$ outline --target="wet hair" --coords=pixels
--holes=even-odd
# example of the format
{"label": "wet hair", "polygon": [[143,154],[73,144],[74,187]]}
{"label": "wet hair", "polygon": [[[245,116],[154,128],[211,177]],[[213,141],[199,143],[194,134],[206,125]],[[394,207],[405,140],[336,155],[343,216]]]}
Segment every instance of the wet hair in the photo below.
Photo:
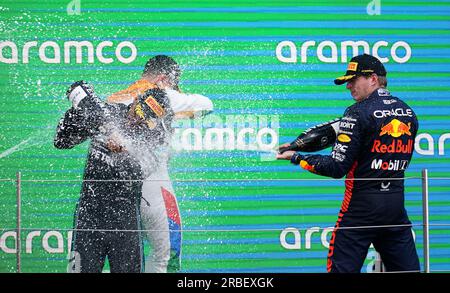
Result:
{"label": "wet hair", "polygon": [[386,88],[388,83],[387,81],[387,77],[385,76],[378,76],[378,82],[380,86],[381,87]]}
{"label": "wet hair", "polygon": [[[387,78],[388,77],[384,76],[377,75],[378,81],[378,85],[383,88],[386,88],[388,83]],[[370,73],[370,74],[361,75],[364,76],[366,78],[368,78],[374,73]]]}
{"label": "wet hair", "polygon": [[176,61],[172,58],[168,56],[164,55],[157,55],[148,60],[144,68],[142,76],[151,75],[157,75],[162,74],[168,77],[171,82],[175,85],[178,85],[180,76],[181,74],[181,70],[179,66]]}

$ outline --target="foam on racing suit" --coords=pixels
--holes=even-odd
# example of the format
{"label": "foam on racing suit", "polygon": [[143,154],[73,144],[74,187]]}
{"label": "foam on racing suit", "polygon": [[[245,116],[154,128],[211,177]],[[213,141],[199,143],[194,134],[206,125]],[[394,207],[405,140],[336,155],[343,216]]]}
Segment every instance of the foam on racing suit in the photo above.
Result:
{"label": "foam on racing suit", "polygon": [[[159,164],[153,173],[145,179],[142,188],[141,215],[141,223],[144,230],[144,235],[150,243],[150,252],[145,261],[145,273],[172,273],[181,271],[182,241],[182,221],[181,214],[179,210],[174,188],[169,176],[168,169],[169,161],[171,153],[169,143],[166,147],[159,148],[158,156]],[[213,110],[213,104],[207,97],[197,94],[188,94],[169,89],[165,89],[175,119],[195,118],[199,116],[205,115]],[[141,94],[150,88],[156,88],[156,85],[144,79],[137,81],[124,90],[117,92],[108,97],[108,101],[112,103],[118,103],[129,104]]]}
{"label": "foam on racing suit", "polygon": [[[74,225],[75,229],[87,229],[87,231],[77,230],[73,233],[71,258],[68,268],[70,272],[101,272],[107,255],[111,272],[141,272],[143,260],[142,242],[140,232],[126,231],[96,231],[97,229],[108,230],[140,230],[140,217],[139,213],[142,183],[142,179],[146,176],[139,158],[139,151],[147,157],[152,154],[151,149],[145,148],[139,141],[146,142],[147,146],[156,132],[139,127],[131,126],[127,123],[127,117],[130,107],[120,104],[105,104],[88,96],[80,102],[79,107],[69,109],[59,123],[54,143],[55,147],[62,149],[71,148],[91,138],[88,155],[83,177],[84,180],[109,180],[100,182],[94,181],[83,181],[81,193],[75,212]],[[113,152],[107,147],[107,138],[113,133],[119,132],[128,142],[127,151]],[[137,142],[138,147],[131,152],[131,146],[132,142]],[[120,180],[137,180],[126,182]]]}
{"label": "foam on racing suit", "polygon": [[[336,141],[331,155],[305,155],[300,164],[303,168],[316,174],[336,178],[340,178],[347,174],[345,195],[335,228],[345,227],[381,225],[410,224],[404,205],[404,180],[370,180],[377,178],[404,178],[404,173],[410,162],[414,148],[414,140],[418,130],[418,121],[414,112],[408,105],[398,98],[391,96],[387,90],[380,88],[372,93],[368,98],[347,108],[340,123]],[[328,265],[328,271],[354,271],[359,270],[365,257],[363,248],[361,252],[362,258],[342,265],[332,257],[343,254],[354,255],[359,248],[353,245],[349,247],[340,246],[335,247],[339,238],[337,234],[352,233],[348,230],[335,230],[331,238]],[[371,242],[378,242],[378,248],[384,262],[390,266],[391,270],[400,269],[416,268],[418,264],[414,261],[409,265],[403,266],[390,263],[386,252],[383,258],[383,240],[375,239],[366,239],[369,243],[364,243],[364,247]],[[409,257],[413,259],[417,258],[409,243]],[[354,178],[368,178],[369,180],[349,180]],[[408,264],[408,259],[402,261]],[[411,235],[410,230],[406,234]]]}

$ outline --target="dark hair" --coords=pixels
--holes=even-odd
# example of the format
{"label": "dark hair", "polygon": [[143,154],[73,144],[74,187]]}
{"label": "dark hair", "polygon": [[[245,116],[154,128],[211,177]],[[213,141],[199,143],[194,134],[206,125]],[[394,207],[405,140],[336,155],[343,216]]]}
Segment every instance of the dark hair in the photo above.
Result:
{"label": "dark hair", "polygon": [[[377,75],[378,79],[378,85],[383,88],[386,88],[388,83],[386,75],[382,76],[381,75]],[[370,73],[366,74],[363,74],[359,76],[364,76],[366,79],[372,76],[373,74],[374,73]]]}
{"label": "dark hair", "polygon": [[181,74],[181,70],[179,66],[176,61],[172,58],[168,56],[164,55],[157,55],[148,60],[145,66],[143,71],[143,75],[149,75],[153,74],[154,75],[163,74],[167,76],[175,84],[173,85],[178,85],[179,79]]}
{"label": "dark hair", "polygon": [[380,86],[384,88],[388,87],[387,86],[387,80],[386,76],[378,76],[378,81]]}

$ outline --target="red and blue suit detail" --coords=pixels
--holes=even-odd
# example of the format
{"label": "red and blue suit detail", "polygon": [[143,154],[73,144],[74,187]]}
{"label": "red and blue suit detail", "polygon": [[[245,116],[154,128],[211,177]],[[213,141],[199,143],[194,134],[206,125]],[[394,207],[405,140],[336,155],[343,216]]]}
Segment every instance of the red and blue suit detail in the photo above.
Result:
{"label": "red and blue suit detail", "polygon": [[[414,140],[418,130],[418,120],[413,110],[404,101],[392,96],[386,89],[380,88],[363,101],[358,102],[347,108],[340,123],[336,141],[331,155],[303,155],[296,152],[290,161],[309,171],[319,175],[336,178],[346,177],[344,198],[330,242],[327,265],[327,272],[360,272],[371,243],[380,254],[387,271],[419,271],[420,267],[408,216],[404,204],[404,174],[410,162],[414,148]],[[385,225],[401,225],[393,227],[375,227]],[[361,227],[357,229],[347,229],[351,227]]]}

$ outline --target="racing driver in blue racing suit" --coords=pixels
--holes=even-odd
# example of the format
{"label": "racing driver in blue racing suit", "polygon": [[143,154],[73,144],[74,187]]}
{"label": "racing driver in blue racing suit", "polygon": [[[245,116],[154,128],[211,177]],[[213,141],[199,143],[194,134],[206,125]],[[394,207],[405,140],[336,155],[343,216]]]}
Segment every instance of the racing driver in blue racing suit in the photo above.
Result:
{"label": "racing driver in blue racing suit", "polygon": [[[418,123],[415,113],[405,102],[391,95],[387,89],[386,71],[382,63],[375,57],[365,54],[351,58],[345,75],[336,79],[335,84],[340,85],[345,83],[356,103],[347,108],[341,120],[331,155],[306,155],[290,150],[277,155],[277,159],[290,159],[292,163],[318,175],[336,178],[341,178],[346,175],[345,194],[334,230],[330,242],[327,265],[327,272],[360,272],[371,243],[380,254],[387,271],[418,272],[420,267],[409,219],[404,204],[404,173],[410,162],[414,148],[414,140],[418,130]],[[354,229],[347,229],[351,227],[363,227]]]}

